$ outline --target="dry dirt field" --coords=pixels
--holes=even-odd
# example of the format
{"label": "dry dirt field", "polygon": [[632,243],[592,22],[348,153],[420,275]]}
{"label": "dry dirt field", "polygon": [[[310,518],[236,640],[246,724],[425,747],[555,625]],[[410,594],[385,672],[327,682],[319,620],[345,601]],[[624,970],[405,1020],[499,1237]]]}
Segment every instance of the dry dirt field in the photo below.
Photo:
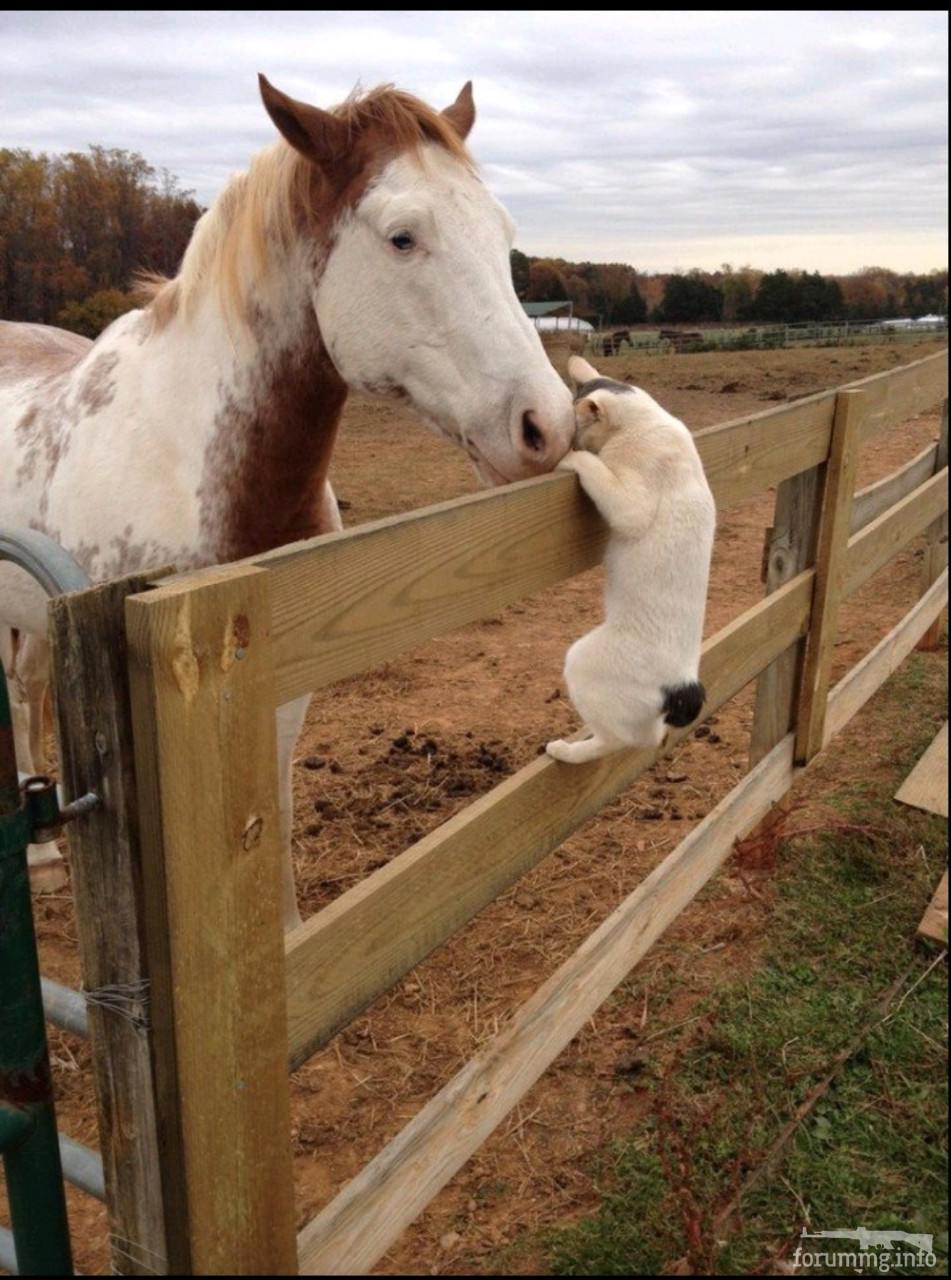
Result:
{"label": "dry dirt field", "polygon": [[[744,773],[752,709],[750,688],[401,983],[293,1077],[292,1094],[299,1222],[307,1220],[417,1111]],[[573,729],[575,717],[561,690],[560,669],[565,647],[599,618],[599,573],[594,571],[319,695],[313,703],[295,769],[296,859],[302,909],[311,914],[532,758],[547,739]],[[689,1016],[690,1006],[725,973],[752,961],[763,927],[762,892],[730,864],[707,896],[684,914],[636,972],[385,1259],[379,1270],[394,1274],[468,1274],[493,1271],[500,1248],[530,1231],[567,1220],[596,1204],[590,1157],[612,1137],[638,1125],[640,1096],[617,1076],[618,1060],[632,1045]],[[642,384],[694,428],[715,424],[918,358],[945,344],[913,344],[602,360],[603,371]],[[347,408],[332,476],[349,525],[471,491],[477,486],[464,457],[423,431],[398,408],[357,398]],[[760,598],[763,530],[772,521],[772,493],[720,514],[707,622],[709,634]],[[836,655],[837,675],[853,664],[908,608],[917,594],[920,551],[904,551],[845,608]],[[87,1046],[66,1034],[51,1032],[61,1128],[86,1143],[96,1142]],[[80,985],[69,888],[35,902],[44,969],[52,977]],[[862,456],[860,485],[885,475],[937,436],[936,412],[873,440]],[[77,1268],[85,1272],[108,1272],[102,1208],[71,1190]]]}

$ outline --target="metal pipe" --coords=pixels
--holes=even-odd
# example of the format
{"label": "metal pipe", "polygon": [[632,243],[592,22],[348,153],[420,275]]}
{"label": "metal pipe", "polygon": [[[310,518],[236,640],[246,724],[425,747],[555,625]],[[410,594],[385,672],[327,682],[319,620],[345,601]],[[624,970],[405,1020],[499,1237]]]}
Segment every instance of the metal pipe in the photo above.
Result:
{"label": "metal pipe", "polygon": [[35,530],[0,528],[0,560],[8,560],[29,572],[50,596],[85,589],[91,585],[89,577],[68,552],[46,535]]}
{"label": "metal pipe", "polygon": [[21,1273],[70,1276],[73,1271],[44,1019],[27,862],[30,825],[20,797],[6,676],[0,665],[0,922],[0,1103],[31,1120],[24,1135],[4,1147],[3,1160],[17,1262]]}
{"label": "metal pipe", "polygon": [[64,1177],[72,1184],[100,1201],[105,1201],[105,1189],[103,1165],[101,1157],[98,1152],[60,1134],[58,1139]]}
{"label": "metal pipe", "polygon": [[95,793],[89,792],[69,804],[60,805],[60,790],[52,779],[46,775],[31,775],[21,785],[31,829],[31,842],[40,843],[55,839],[65,824],[100,807],[101,801]]}
{"label": "metal pipe", "polygon": [[12,1233],[7,1229],[0,1226],[0,1266],[6,1271],[13,1275],[18,1275],[19,1271],[17,1267],[16,1254]]}
{"label": "metal pipe", "polygon": [[87,1005],[81,993],[45,977],[41,977],[41,988],[45,1016],[48,1021],[63,1030],[88,1038],[89,1034]]}

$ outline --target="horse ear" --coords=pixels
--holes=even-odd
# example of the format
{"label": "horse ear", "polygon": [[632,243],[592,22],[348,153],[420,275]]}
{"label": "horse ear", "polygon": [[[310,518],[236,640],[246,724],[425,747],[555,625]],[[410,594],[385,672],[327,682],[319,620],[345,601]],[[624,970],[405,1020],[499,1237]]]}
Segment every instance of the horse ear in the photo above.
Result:
{"label": "horse ear", "polygon": [[349,143],[348,130],[345,123],[332,114],[314,106],[297,101],[274,87],[263,74],[259,74],[259,86],[264,105],[275,126],[289,144],[308,159],[321,166],[329,164],[346,151]]}
{"label": "horse ear", "polygon": [[589,381],[596,379],[600,376],[595,368],[580,356],[572,355],[568,362],[568,375],[576,385],[581,385]]}
{"label": "horse ear", "polygon": [[463,141],[466,139],[475,121],[475,108],[471,81],[467,81],[454,102],[440,113],[448,120]]}

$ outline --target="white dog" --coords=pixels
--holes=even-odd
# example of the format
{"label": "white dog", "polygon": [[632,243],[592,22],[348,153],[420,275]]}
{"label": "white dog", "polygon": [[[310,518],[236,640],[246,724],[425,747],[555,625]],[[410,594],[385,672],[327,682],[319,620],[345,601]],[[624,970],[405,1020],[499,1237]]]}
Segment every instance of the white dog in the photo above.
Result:
{"label": "white dog", "polygon": [[576,447],[557,465],[573,471],[611,529],[606,555],[605,621],[573,644],[567,653],[564,672],[570,698],[591,734],[581,741],[550,741],[546,751],[557,760],[574,763],[590,761],[625,747],[658,747],[670,726],[685,727],[698,717],[706,696],[698,677],[704,613],[715,524],[715,504],[689,430],[642,390],[601,376],[583,359],[573,356],[567,369],[576,387]]}

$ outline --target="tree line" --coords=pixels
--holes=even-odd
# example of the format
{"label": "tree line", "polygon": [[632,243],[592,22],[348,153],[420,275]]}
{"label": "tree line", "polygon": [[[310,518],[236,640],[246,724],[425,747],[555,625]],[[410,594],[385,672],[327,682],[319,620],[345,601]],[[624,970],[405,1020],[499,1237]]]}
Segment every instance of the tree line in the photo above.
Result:
{"label": "tree line", "polygon": [[55,324],[94,336],[118,315],[136,304],[132,292],[136,272],[142,269],[174,274],[202,208],[168,171],[156,171],[139,153],[93,145],[86,151],[51,156],[22,149],[0,149],[0,318]]}
{"label": "tree line", "polygon": [[519,297],[526,302],[571,300],[575,314],[610,327],[643,323],[788,323],[829,320],[874,320],[934,313],[946,316],[948,307],[948,269],[919,273],[898,273],[885,268],[870,267],[845,275],[823,275],[817,271],[781,270],[765,272],[749,266],[735,268],[725,263],[716,271],[693,270],[685,273],[646,273],[626,264],[573,263],[561,259],[532,258],[514,249],[511,254],[513,279]]}
{"label": "tree line", "polygon": [[[140,269],[174,275],[202,208],[167,170],[158,171],[136,152],[92,146],[86,151],[53,156],[21,149],[0,149],[0,318],[56,324],[94,337],[115,317],[135,305],[134,278]],[[510,255],[515,290],[522,301],[572,301],[575,314],[610,327],[644,323],[779,322],[849,319],[869,320],[947,312],[948,271],[901,274],[873,266],[845,276],[791,270],[767,272],[724,264],[715,272],[647,273],[623,263],[570,262],[562,259],[530,257],[516,249]]]}

